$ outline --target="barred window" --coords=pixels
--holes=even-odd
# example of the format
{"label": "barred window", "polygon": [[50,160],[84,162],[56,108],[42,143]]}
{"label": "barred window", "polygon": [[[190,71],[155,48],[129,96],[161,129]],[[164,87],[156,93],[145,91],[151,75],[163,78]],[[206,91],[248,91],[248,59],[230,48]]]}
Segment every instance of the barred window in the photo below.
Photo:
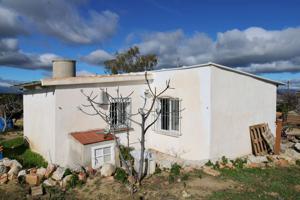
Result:
{"label": "barred window", "polygon": [[179,99],[169,98],[160,98],[159,100],[161,113],[158,121],[158,125],[159,129],[163,131],[178,132],[180,131],[180,101]]}
{"label": "barred window", "polygon": [[110,105],[110,111],[111,125],[113,129],[123,128],[127,128],[130,126],[128,116],[130,113],[130,107],[131,103],[129,98],[121,101],[117,99],[116,98],[114,103],[113,101]]}

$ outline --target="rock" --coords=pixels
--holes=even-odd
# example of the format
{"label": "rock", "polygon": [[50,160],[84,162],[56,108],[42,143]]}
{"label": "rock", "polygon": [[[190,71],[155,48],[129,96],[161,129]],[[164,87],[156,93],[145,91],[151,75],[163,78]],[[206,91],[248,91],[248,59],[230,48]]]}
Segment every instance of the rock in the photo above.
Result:
{"label": "rock", "polygon": [[36,174],[40,177],[38,178],[43,179],[46,173],[46,168],[40,167],[42,168],[38,168],[36,172]]}
{"label": "rock", "polygon": [[32,174],[36,174],[37,170],[36,168],[31,168],[30,170],[29,168],[29,173]]}
{"label": "rock", "polygon": [[128,178],[128,182],[133,185],[134,184],[136,183],[136,178],[135,180],[134,176],[129,176]]}
{"label": "rock", "polygon": [[294,146],[294,149],[298,152],[300,152],[300,143],[296,143]]}
{"label": "rock", "polygon": [[22,169],[22,165],[16,160],[11,160],[11,166],[9,167],[16,167],[20,169]]}
{"label": "rock", "polygon": [[230,168],[228,169],[232,169],[235,168],[232,162],[229,162],[225,164],[225,167]]}
{"label": "rock", "polygon": [[299,153],[293,149],[286,149],[283,155],[289,157],[290,157],[297,160],[298,159],[300,159],[300,153]]}
{"label": "rock", "polygon": [[0,184],[4,184],[7,183],[8,179],[8,175],[5,173],[6,174],[2,174],[0,177]]}
{"label": "rock", "polygon": [[0,165],[0,175],[5,174],[3,173],[7,173],[7,171],[8,171],[6,166],[4,165]]}
{"label": "rock", "polygon": [[48,186],[52,187],[56,185],[58,183],[56,181],[50,178],[46,180],[42,183],[45,184],[47,186]]}
{"label": "rock", "polygon": [[254,163],[250,162],[246,164],[246,168],[262,168],[266,167],[266,164],[264,163]]}
{"label": "rock", "polygon": [[265,156],[257,156],[251,155],[249,156],[248,156],[247,160],[251,163],[267,163],[268,161],[267,157]]}
{"label": "rock", "polygon": [[31,187],[31,195],[34,197],[43,195],[43,190],[42,185],[38,186]]}
{"label": "rock", "polygon": [[101,172],[101,176],[108,177],[113,175],[116,169],[116,168],[113,164],[107,163],[105,163],[102,167],[100,171]]}
{"label": "rock", "polygon": [[11,167],[12,162],[11,161],[11,160],[7,158],[3,158],[2,160],[2,164],[7,167]]}
{"label": "rock", "polygon": [[26,183],[27,183],[32,186],[40,184],[39,183],[39,176],[35,174],[27,174],[25,177],[25,179]]}
{"label": "rock", "polygon": [[212,176],[219,176],[220,174],[220,172],[215,170],[208,166],[203,166],[202,168],[204,173],[205,173]]}
{"label": "rock", "polygon": [[90,177],[91,177],[95,175],[97,171],[91,167],[90,166],[86,168],[86,171]]}
{"label": "rock", "polygon": [[283,159],[279,159],[279,160],[275,162],[275,164],[281,167],[288,167],[289,166],[289,162],[287,160]]}
{"label": "rock", "polygon": [[54,171],[55,171],[56,167],[54,164],[48,164],[45,174],[45,177],[48,178],[51,176]]}
{"label": "rock", "polygon": [[65,168],[61,167],[58,167],[54,173],[53,173],[52,177],[53,179],[58,181],[62,180],[63,176],[65,172]]}
{"label": "rock", "polygon": [[8,172],[8,174],[9,176],[14,175],[16,175],[17,176],[19,172],[20,168],[18,166],[14,165],[12,165],[12,166]]}
{"label": "rock", "polygon": [[25,181],[26,176],[25,178],[26,174],[26,170],[22,170],[20,171],[19,172],[17,178],[18,178],[18,182],[20,183],[24,183]]}
{"label": "rock", "polygon": [[87,179],[86,173],[82,172],[81,171],[78,175],[78,179],[81,181],[86,182],[86,177]]}
{"label": "rock", "polygon": [[61,183],[61,187],[64,188],[66,188],[68,183],[71,179],[73,175],[72,174],[70,175],[66,175],[68,176],[64,177]]}
{"label": "rock", "polygon": [[189,194],[184,190],[182,193],[182,197],[185,198],[190,198],[192,196]]}

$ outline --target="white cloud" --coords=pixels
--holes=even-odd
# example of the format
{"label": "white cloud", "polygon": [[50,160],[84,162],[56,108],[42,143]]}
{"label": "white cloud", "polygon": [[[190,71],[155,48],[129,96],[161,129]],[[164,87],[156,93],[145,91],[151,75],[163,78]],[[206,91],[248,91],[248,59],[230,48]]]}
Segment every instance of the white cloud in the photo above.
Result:
{"label": "white cloud", "polygon": [[119,18],[117,14],[110,11],[97,12],[92,10],[88,10],[88,15],[83,17],[80,13],[80,6],[86,2],[82,1],[52,0],[28,0],[24,1],[14,0],[2,0],[1,4],[4,9],[9,10],[12,16],[4,18],[5,25],[16,24],[15,19],[21,18],[25,22],[23,26],[30,26],[30,29],[38,28],[38,30],[46,34],[51,35],[68,43],[81,44],[87,44],[103,42],[110,38],[115,32],[117,28]]}
{"label": "white cloud", "polygon": [[173,67],[179,65],[189,65],[203,63],[211,61],[230,66],[254,73],[264,73],[268,72],[272,73],[281,72],[300,72],[300,28],[291,28],[280,30],[267,30],[257,27],[251,27],[245,30],[234,29],[222,33],[218,33],[215,40],[202,33],[197,32],[190,36],[186,35],[182,30],[178,30],[166,32],[156,32],[144,34],[140,37],[140,41],[130,45],[138,45],[143,54],[153,53],[157,55],[159,60],[158,67]]}
{"label": "white cloud", "polygon": [[97,74],[88,71],[86,70],[81,70],[76,72],[76,76],[94,76]]}
{"label": "white cloud", "polygon": [[107,52],[103,50],[99,49],[97,50],[96,50],[85,56],[82,56],[80,59],[85,62],[93,65],[104,65],[102,64],[106,61],[114,58],[114,56]]}

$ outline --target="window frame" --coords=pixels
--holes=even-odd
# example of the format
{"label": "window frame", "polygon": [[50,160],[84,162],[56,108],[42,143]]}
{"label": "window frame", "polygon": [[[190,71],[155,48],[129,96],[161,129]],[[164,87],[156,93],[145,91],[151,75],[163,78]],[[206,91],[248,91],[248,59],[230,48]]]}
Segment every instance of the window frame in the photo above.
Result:
{"label": "window frame", "polygon": [[[155,124],[154,130],[158,133],[165,135],[176,137],[182,136],[181,135],[181,100],[180,98],[168,97],[159,97],[158,99],[157,108],[160,109],[161,112],[157,121]],[[168,99],[169,105],[169,121],[168,123],[169,129],[167,130],[161,128],[161,120],[162,114],[161,99]],[[173,130],[172,127],[172,100],[178,101],[178,130]],[[157,117],[157,115],[155,115],[155,120]]]}
{"label": "window frame", "polygon": [[[92,159],[91,160],[92,164],[92,168],[95,169],[100,168],[103,164],[108,163],[115,164],[115,147],[114,143],[110,143],[108,144],[98,145],[91,148]],[[111,152],[110,153],[111,160],[105,162],[104,159],[104,148],[106,148],[109,147]],[[98,149],[102,149],[102,156],[100,156],[96,157],[96,150],[100,150]],[[95,159],[100,157],[102,157],[102,163],[99,164],[95,162],[98,161]],[[109,155],[108,153],[107,155]]]}
{"label": "window frame", "polygon": [[114,130],[122,129],[127,128],[131,128],[131,121],[125,117],[125,123],[120,123],[121,120],[119,120],[122,115],[123,114],[119,111],[123,108],[118,108],[118,107],[121,103],[128,103],[128,107],[125,108],[125,116],[131,114],[131,109],[132,103],[131,98],[127,98],[126,101],[127,102],[120,102],[120,99],[122,98],[114,98],[115,102],[110,102],[109,107],[109,115],[112,119],[112,114],[111,110],[112,104],[116,104],[117,105],[117,108],[113,111],[117,114],[116,123],[117,121],[116,125],[113,125],[112,127],[112,123],[110,128]]}

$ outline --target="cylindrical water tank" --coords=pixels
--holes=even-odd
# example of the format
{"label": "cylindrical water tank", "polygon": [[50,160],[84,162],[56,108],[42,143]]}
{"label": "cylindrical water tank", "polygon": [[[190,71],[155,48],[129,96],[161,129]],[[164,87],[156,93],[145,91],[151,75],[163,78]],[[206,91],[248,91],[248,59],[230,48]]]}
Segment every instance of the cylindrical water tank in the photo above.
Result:
{"label": "cylindrical water tank", "polygon": [[54,60],[52,61],[53,69],[53,78],[60,78],[71,77],[75,77],[76,75],[76,61],[74,60]]}

